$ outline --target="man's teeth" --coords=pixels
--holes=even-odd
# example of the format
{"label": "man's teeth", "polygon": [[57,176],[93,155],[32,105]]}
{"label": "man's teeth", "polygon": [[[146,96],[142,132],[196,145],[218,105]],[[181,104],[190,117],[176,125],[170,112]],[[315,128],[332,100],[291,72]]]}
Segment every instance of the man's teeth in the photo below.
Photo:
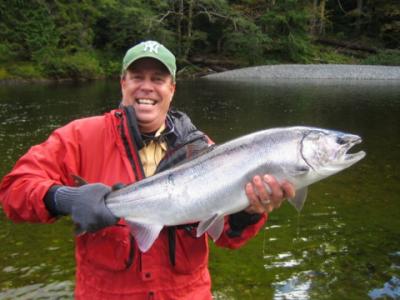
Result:
{"label": "man's teeth", "polygon": [[156,101],[151,99],[137,99],[137,101],[139,104],[154,105],[156,104]]}

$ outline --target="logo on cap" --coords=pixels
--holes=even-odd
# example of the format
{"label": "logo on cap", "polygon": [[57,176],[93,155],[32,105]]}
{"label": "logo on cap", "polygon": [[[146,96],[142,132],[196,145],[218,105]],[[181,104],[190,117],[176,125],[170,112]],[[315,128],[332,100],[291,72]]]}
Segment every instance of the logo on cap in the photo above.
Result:
{"label": "logo on cap", "polygon": [[161,45],[157,42],[153,41],[147,41],[142,43],[145,45],[143,45],[144,47],[143,51],[147,51],[155,53],[158,53],[158,49],[160,46]]}

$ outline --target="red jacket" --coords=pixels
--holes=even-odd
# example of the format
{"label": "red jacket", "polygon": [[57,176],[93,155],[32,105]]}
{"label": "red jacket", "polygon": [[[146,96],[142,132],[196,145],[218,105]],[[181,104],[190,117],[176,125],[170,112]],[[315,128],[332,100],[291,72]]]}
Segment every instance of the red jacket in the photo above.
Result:
{"label": "red jacket", "polygon": [[[196,239],[194,233],[183,229],[176,229],[174,247],[174,265],[171,261],[169,229],[165,228],[149,251],[145,253],[140,252],[125,221],[121,220],[118,224],[96,232],[76,237],[76,258],[77,264],[75,298],[81,299],[211,299],[211,286],[208,268],[208,239],[206,234]],[[0,186],[0,200],[8,217],[17,222],[35,222],[52,223],[55,219],[46,208],[43,200],[46,193],[52,185],[74,185],[71,174],[78,175],[92,183],[99,182],[109,185],[117,183],[129,184],[138,180],[143,176],[140,172],[140,162],[134,148],[138,147],[136,139],[129,133],[126,112],[121,110],[115,110],[102,116],[80,119],[54,131],[44,143],[33,147],[18,161],[12,171],[4,177]],[[265,222],[266,217],[264,214],[257,223],[246,227],[238,237],[229,237],[230,225],[226,218],[224,233],[216,243],[220,246],[232,248],[239,247],[256,234]],[[190,126],[176,127],[175,131],[179,130],[178,135],[189,136],[195,132],[190,122]]]}

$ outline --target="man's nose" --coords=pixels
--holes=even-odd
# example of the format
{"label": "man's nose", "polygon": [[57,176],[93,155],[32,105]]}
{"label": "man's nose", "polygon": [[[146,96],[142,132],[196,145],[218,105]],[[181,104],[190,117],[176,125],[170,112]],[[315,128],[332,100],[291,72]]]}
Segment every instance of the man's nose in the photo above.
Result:
{"label": "man's nose", "polygon": [[154,90],[154,86],[152,81],[151,78],[145,78],[142,82],[140,88],[143,90],[150,91]]}

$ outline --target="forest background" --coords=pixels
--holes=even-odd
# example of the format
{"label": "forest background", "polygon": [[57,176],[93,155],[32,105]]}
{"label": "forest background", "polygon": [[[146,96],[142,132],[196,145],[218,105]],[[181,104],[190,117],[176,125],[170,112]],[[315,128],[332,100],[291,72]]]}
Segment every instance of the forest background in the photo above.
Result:
{"label": "forest background", "polygon": [[400,65],[400,6],[396,0],[190,0],[1,0],[0,5],[0,80],[29,79],[92,79],[119,76],[122,58],[127,49],[140,41],[150,39],[163,43],[176,54],[178,62],[178,77],[189,77],[236,68],[257,65],[290,63],[321,64],[333,63],[344,64],[365,64]]}

